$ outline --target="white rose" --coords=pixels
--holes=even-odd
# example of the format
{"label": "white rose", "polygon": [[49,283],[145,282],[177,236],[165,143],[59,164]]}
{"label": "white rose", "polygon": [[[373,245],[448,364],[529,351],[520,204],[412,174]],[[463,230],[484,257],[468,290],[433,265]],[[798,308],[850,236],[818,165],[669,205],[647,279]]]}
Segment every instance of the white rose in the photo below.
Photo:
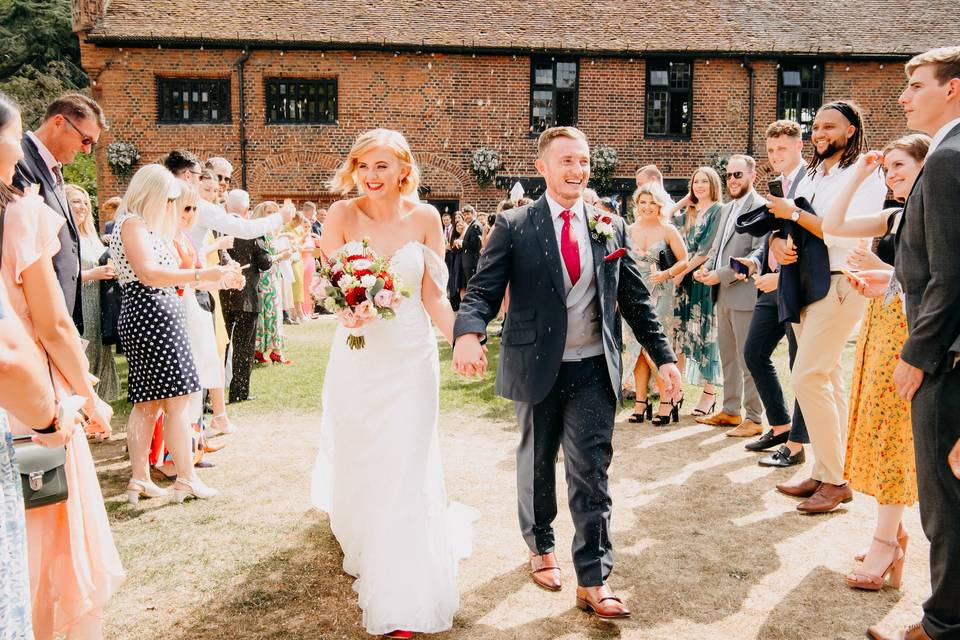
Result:
{"label": "white rose", "polygon": [[363,288],[368,289],[372,287],[376,284],[377,279],[374,275],[368,274],[361,277],[360,284]]}
{"label": "white rose", "polygon": [[612,234],[613,229],[611,224],[606,223],[602,222],[598,222],[595,227],[596,233],[603,235],[608,235]]}
{"label": "white rose", "polygon": [[359,260],[352,261],[351,265],[354,271],[368,269],[372,266],[372,261],[367,259],[357,259]]}
{"label": "white rose", "polygon": [[341,290],[345,292],[348,290],[357,286],[357,280],[353,276],[349,275],[345,275],[338,281],[338,286]]}

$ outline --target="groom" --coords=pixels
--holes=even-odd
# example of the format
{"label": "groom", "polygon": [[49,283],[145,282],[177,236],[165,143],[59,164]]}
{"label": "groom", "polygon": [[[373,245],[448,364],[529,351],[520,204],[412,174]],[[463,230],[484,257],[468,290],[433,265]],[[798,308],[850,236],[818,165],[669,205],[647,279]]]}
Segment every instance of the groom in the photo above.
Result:
{"label": "groom", "polygon": [[605,584],[613,565],[609,526],[611,506],[607,472],[612,456],[612,436],[617,403],[621,393],[621,313],[658,366],[669,387],[667,393],[681,383],[674,356],[656,316],[648,292],[630,255],[624,221],[616,216],[610,224],[596,224],[598,212],[584,203],[581,196],[590,176],[590,152],[585,134],[573,127],[553,127],[540,134],[536,168],[546,181],[546,194],[532,204],[498,215],[477,271],[468,286],[455,321],[453,367],[461,374],[482,374],[486,364],[483,345],[487,323],[498,314],[506,287],[510,285],[510,307],[506,316],[496,388],[499,395],[514,400],[522,437],[517,453],[519,519],[523,536],[529,548],[532,577],[537,585],[554,591],[562,587],[552,524],[557,513],[555,469],[559,447],[563,445],[570,509],[575,527],[573,558],[578,579],[577,606],[605,618],[628,617],[630,612]]}

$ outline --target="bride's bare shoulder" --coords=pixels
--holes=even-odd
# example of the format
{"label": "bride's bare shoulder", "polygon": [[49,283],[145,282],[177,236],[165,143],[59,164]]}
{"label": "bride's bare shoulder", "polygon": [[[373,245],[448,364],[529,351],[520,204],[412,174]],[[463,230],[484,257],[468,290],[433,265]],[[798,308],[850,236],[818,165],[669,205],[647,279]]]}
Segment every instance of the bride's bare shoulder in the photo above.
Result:
{"label": "bride's bare shoulder", "polygon": [[411,209],[410,214],[417,223],[428,227],[432,227],[436,224],[441,224],[441,219],[438,210],[431,204],[424,202],[411,203]]}
{"label": "bride's bare shoulder", "polygon": [[327,216],[327,223],[334,222],[342,223],[349,220],[353,220],[356,216],[358,211],[356,203],[357,198],[350,198],[334,202],[328,209]]}

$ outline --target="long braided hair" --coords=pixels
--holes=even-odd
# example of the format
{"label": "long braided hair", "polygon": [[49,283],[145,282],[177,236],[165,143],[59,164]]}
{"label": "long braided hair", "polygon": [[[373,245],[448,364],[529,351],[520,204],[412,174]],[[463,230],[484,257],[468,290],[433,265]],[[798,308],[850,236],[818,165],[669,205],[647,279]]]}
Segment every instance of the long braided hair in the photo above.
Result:
{"label": "long braided hair", "polygon": [[[14,118],[20,118],[20,110],[17,104],[2,92],[0,92],[0,129],[7,126]],[[16,197],[23,194],[17,189],[0,181],[0,212],[4,211],[7,205]]]}
{"label": "long braided hair", "polygon": [[[839,162],[839,167],[842,169],[854,164],[867,149],[866,135],[863,130],[863,116],[861,108],[854,102],[846,100],[838,100],[821,105],[818,114],[828,109],[832,109],[841,113],[855,128],[855,132],[847,141]],[[817,169],[827,158],[819,154],[815,149],[808,171],[810,176],[815,175]]]}

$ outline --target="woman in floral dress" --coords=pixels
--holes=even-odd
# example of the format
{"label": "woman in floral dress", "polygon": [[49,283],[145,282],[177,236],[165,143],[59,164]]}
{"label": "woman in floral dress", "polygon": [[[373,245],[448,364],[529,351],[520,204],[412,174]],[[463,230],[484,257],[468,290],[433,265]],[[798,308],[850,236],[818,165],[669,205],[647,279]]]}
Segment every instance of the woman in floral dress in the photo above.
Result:
{"label": "woman in floral dress", "polygon": [[[267,234],[262,240],[273,261],[271,269],[261,274],[258,290],[261,304],[256,329],[254,360],[261,363],[277,362],[288,365],[292,362],[283,358],[282,350],[286,344],[282,330],[282,311],[281,284],[278,264],[290,255],[289,251],[278,251],[271,235]],[[258,218],[273,214],[279,210],[279,205],[271,201],[266,201],[256,206],[251,217]]]}

